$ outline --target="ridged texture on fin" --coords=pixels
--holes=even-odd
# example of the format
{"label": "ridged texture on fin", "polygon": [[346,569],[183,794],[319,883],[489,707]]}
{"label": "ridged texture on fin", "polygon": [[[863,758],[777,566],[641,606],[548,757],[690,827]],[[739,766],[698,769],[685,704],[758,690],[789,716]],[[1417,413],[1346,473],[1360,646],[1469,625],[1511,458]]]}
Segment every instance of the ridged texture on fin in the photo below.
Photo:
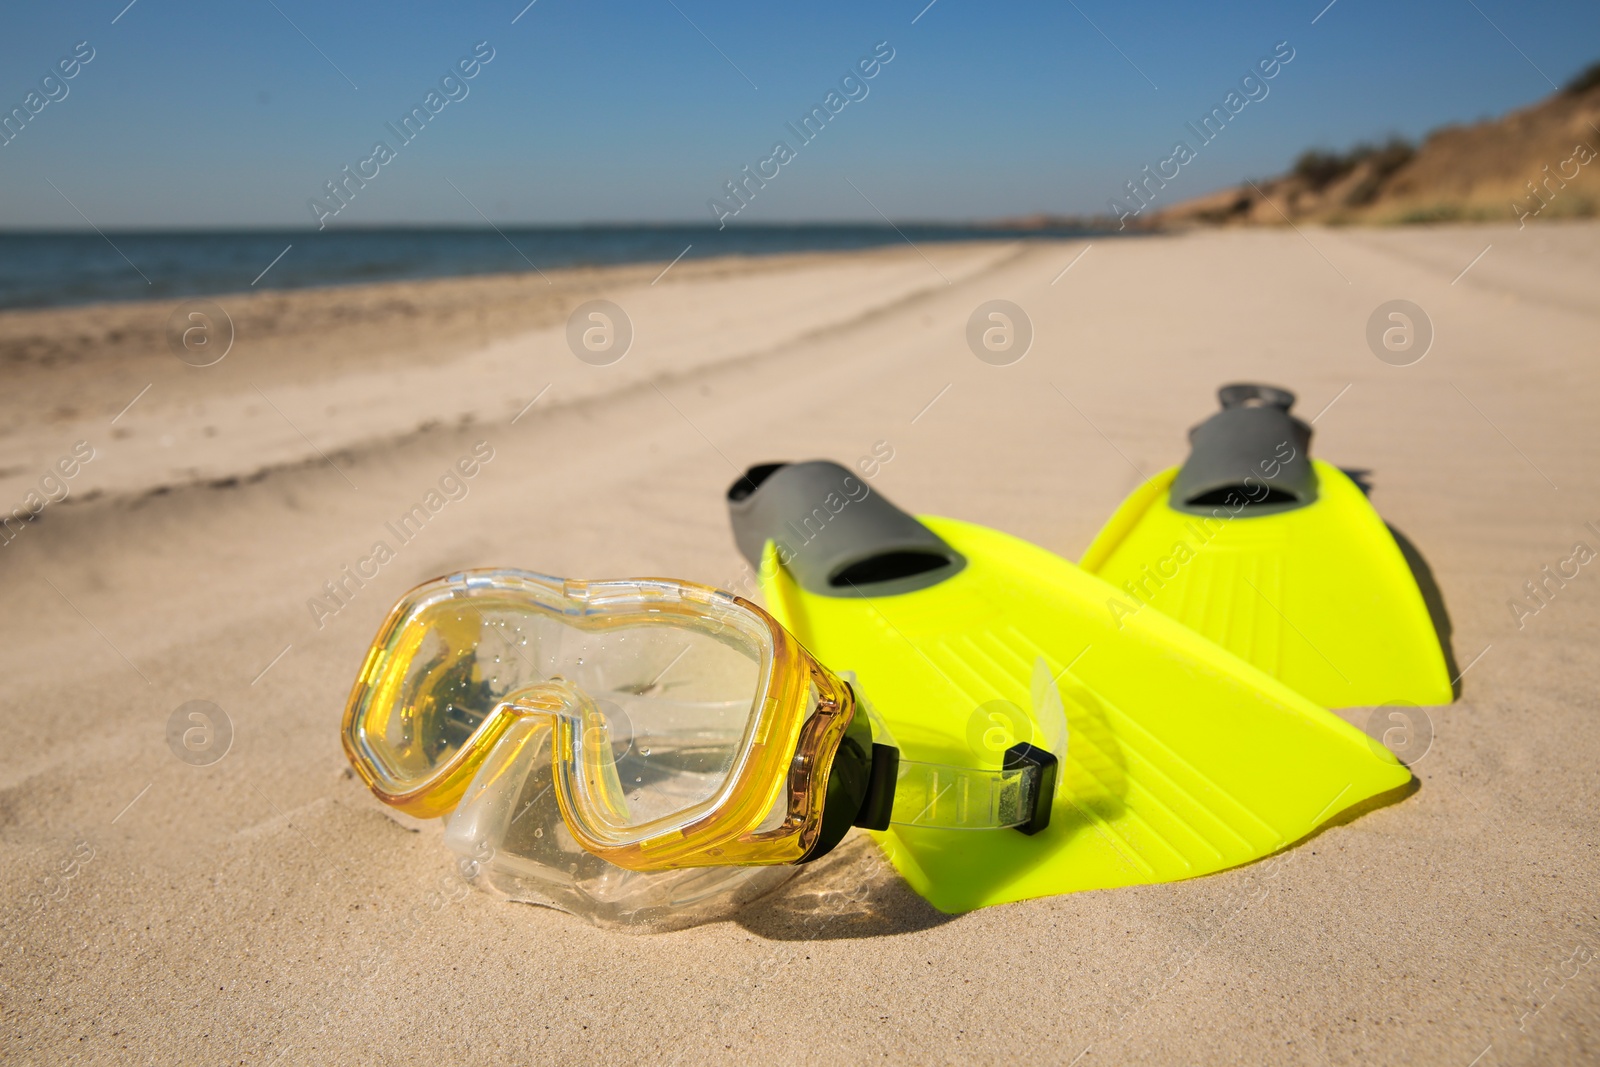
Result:
{"label": "ridged texture on fin", "polygon": [[1128,611],[1154,606],[1328,708],[1403,702],[1422,705],[1451,703],[1452,689],[1443,649],[1417,582],[1392,535],[1359,488],[1338,469],[1317,460],[1318,496],[1314,503],[1294,510],[1257,516],[1219,506],[1211,517],[1188,514],[1169,507],[1167,492],[1176,471],[1165,472],[1128,497],[1083,556],[1082,566],[1116,587]]}

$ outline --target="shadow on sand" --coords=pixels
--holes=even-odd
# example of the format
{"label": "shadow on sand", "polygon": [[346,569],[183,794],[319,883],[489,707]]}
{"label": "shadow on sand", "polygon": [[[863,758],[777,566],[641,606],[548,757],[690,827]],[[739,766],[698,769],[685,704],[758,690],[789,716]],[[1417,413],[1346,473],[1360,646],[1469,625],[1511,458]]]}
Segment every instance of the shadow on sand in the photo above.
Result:
{"label": "shadow on sand", "polygon": [[1417,547],[1396,527],[1386,523],[1414,576],[1421,591],[1443,652],[1452,687],[1452,698],[1461,699],[1461,674],[1453,648],[1453,627],[1440,590],[1429,565]]}
{"label": "shadow on sand", "polygon": [[756,936],[775,941],[807,941],[872,938],[905,934],[940,926],[960,917],[939,912],[916,894],[896,873],[865,834],[855,834],[840,847],[779,890],[743,909],[733,920]]}
{"label": "shadow on sand", "polygon": [[[1400,550],[1422,594],[1445,659],[1451,682],[1453,699],[1461,699],[1461,674],[1453,647],[1453,627],[1441,592],[1430,566],[1416,545],[1394,525],[1384,522]],[[1371,469],[1340,469],[1370,498],[1372,488]]]}

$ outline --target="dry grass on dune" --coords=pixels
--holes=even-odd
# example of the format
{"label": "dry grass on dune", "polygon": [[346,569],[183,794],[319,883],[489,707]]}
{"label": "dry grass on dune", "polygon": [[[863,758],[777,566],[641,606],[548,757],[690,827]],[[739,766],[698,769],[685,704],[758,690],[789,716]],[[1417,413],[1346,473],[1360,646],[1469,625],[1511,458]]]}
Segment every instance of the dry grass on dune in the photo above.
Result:
{"label": "dry grass on dune", "polygon": [[1398,138],[1380,145],[1359,145],[1345,152],[1314,149],[1303,154],[1289,173],[1272,179],[1240,185],[1175,205],[1156,214],[1149,225],[1164,228],[1204,225],[1281,225],[1287,221],[1385,224],[1454,221],[1509,221],[1596,216],[1600,211],[1600,176],[1594,162],[1600,150],[1600,64],[1595,65],[1559,92],[1535,104],[1496,119],[1438,129],[1415,148]]}

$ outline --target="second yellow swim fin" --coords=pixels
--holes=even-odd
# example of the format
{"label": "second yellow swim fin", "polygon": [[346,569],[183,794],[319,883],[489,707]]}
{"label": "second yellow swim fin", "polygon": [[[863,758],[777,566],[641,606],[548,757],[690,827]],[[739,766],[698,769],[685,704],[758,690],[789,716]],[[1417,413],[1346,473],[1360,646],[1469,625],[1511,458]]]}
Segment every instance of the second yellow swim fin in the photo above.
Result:
{"label": "second yellow swim fin", "polygon": [[1359,488],[1343,471],[1309,457],[1310,427],[1290,414],[1294,394],[1271,386],[1239,384],[1220,389],[1221,410],[1190,431],[1191,455],[1182,467],[1167,470],[1139,487],[1119,508],[1086,551],[1080,565],[1115,586],[1120,611],[1131,617],[1152,607],[1177,619],[1327,708],[1391,703],[1448,704],[1453,698],[1444,642],[1400,544]]}

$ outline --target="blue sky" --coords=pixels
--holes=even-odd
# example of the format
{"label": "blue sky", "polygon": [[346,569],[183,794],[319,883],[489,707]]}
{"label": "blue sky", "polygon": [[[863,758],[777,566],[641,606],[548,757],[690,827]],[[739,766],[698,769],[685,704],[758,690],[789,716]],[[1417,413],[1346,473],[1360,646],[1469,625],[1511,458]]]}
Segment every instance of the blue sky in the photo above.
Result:
{"label": "blue sky", "polygon": [[[1600,4],[1432,0],[1401,6],[1369,0],[1198,4],[1094,0],[986,5],[967,0],[776,4],[673,0],[538,0],[513,23],[526,0],[462,4],[235,0],[227,5],[186,0],[37,4],[9,14],[0,46],[0,109],[16,108],[77,42],[88,40],[96,57],[0,151],[0,228],[84,228],[77,210],[103,228],[314,226],[308,202],[344,165],[357,165],[386,130],[481,40],[496,56],[352,201],[330,225],[483,224],[473,205],[498,224],[712,220],[705,202],[744,166],[768,157],[775,139],[788,139],[798,152],[732,225],[816,220],[877,221],[871,202],[895,220],[970,220],[1038,212],[1100,212],[1121,183],[1170,154],[1173,142],[1281,40],[1296,57],[1172,185],[1173,200],[1283,169],[1303,148],[1398,134],[1416,137],[1441,124],[1491,116],[1538,99],[1600,56]],[[882,40],[895,55],[813,143],[801,146],[786,129]]]}

